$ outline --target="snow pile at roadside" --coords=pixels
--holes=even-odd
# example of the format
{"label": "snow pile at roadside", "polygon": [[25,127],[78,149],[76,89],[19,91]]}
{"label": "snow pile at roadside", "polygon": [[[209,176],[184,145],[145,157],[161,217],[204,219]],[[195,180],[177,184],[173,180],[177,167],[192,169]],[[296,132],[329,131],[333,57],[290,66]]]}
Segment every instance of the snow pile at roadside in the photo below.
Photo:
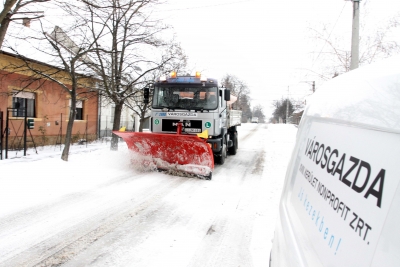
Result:
{"label": "snow pile at roadside", "polygon": [[119,174],[118,173],[131,168],[125,159],[128,155],[128,151],[124,144],[120,143],[119,151],[110,151],[109,144],[103,143],[94,143],[87,146],[81,146],[75,145],[71,147],[71,151],[68,162],[61,160],[61,152],[59,147],[50,146],[43,148],[38,148],[38,154],[36,154],[34,149],[29,149],[25,158],[22,152],[18,152],[17,158],[15,152],[8,152],[9,159],[0,160],[1,175],[0,180],[0,215],[2,215],[50,201],[64,195],[85,190],[97,184],[101,184]]}

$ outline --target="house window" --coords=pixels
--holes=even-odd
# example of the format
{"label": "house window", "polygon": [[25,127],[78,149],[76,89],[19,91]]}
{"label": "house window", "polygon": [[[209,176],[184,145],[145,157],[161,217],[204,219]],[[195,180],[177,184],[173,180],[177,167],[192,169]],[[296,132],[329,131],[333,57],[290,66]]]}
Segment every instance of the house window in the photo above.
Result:
{"label": "house window", "polygon": [[76,105],[76,115],[75,119],[77,120],[81,120],[85,119],[83,117],[83,101],[79,100],[77,100]]}
{"label": "house window", "polygon": [[[81,120],[85,119],[83,118],[84,114],[83,109],[83,101],[81,100],[76,100],[76,109],[75,120]],[[69,104],[71,107],[71,100],[69,100]]]}
{"label": "house window", "polygon": [[27,117],[35,117],[35,94],[30,92],[20,92],[14,91],[13,99],[12,100],[12,104],[14,109],[13,112],[13,116],[16,117],[25,117],[25,107],[27,111]]}

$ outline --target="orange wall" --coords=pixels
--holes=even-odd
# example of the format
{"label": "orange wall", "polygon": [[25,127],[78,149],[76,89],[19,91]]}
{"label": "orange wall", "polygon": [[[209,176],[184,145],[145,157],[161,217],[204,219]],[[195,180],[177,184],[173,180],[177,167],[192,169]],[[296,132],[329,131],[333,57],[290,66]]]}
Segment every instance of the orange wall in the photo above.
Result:
{"label": "orange wall", "polygon": [[[0,111],[3,111],[3,127],[5,127],[5,120],[7,108],[12,108],[12,96],[8,96],[14,90],[24,89],[24,91],[35,93],[35,109],[36,117],[34,118],[35,124],[35,128],[30,132],[35,136],[58,136],[62,125],[62,134],[65,135],[68,121],[69,111],[69,105],[70,99],[69,95],[61,86],[54,82],[42,79],[28,84],[27,80],[29,77],[21,74],[4,72],[0,70]],[[85,89],[80,89],[78,99],[83,100],[83,115],[84,119],[79,121],[75,120],[73,130],[74,135],[80,134],[82,139],[85,139],[85,133],[92,135],[97,133],[98,103],[98,99],[97,94]],[[11,129],[10,137],[20,131],[16,129]],[[21,120],[21,118],[13,118],[14,125],[21,124],[16,120]],[[8,116],[12,116],[11,111]]]}

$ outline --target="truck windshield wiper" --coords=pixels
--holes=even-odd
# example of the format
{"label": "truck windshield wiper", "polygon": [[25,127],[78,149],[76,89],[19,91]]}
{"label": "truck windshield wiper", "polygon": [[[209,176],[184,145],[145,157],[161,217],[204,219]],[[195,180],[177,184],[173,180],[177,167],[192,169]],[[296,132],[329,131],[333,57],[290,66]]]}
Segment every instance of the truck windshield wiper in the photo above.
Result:
{"label": "truck windshield wiper", "polygon": [[156,107],[157,108],[164,109],[164,108],[168,110],[169,111],[174,111],[178,109],[187,110],[190,112],[191,111],[199,111],[203,112],[205,111],[210,112],[211,109],[206,108],[202,107],[189,107],[185,108],[180,106],[168,106],[161,105]]}
{"label": "truck windshield wiper", "polygon": [[168,111],[172,111],[170,110],[175,111],[173,110],[178,109],[181,107],[176,107],[166,106],[160,105],[154,108],[167,109]]}
{"label": "truck windshield wiper", "polygon": [[167,108],[167,109],[170,108],[169,106],[159,105],[155,107],[153,107],[158,109]]}
{"label": "truck windshield wiper", "polygon": [[204,112],[205,111],[210,112],[210,109],[209,109],[202,107],[200,108],[194,108],[195,111],[199,111]]}
{"label": "truck windshield wiper", "polygon": [[162,107],[168,109],[168,111],[172,111],[170,110],[175,111],[177,109],[187,110],[191,111],[189,109],[178,106],[171,106],[173,107],[169,106],[164,106]]}

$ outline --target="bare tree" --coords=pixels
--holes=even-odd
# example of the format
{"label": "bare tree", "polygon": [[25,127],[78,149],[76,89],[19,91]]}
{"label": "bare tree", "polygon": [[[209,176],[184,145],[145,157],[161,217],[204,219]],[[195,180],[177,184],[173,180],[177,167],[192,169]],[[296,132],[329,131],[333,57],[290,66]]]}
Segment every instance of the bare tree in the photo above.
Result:
{"label": "bare tree", "polygon": [[233,108],[236,109],[242,110],[242,122],[247,122],[252,116],[250,101],[250,91],[246,83],[240,80],[240,79],[233,75],[228,74],[223,77],[221,84],[225,87],[231,90],[231,93],[236,96],[237,96],[238,100],[234,103],[233,104]]}
{"label": "bare tree", "polygon": [[[88,87],[88,82],[87,84],[88,77],[81,74],[81,72],[91,74],[93,75],[92,70],[87,68],[85,59],[89,53],[94,50],[94,42],[88,41],[85,39],[81,40],[80,44],[74,54],[65,46],[65,35],[58,31],[57,30],[57,26],[50,35],[44,32],[43,32],[46,39],[51,45],[56,57],[61,60],[62,65],[65,71],[68,73],[70,86],[66,84],[58,77],[54,77],[50,76],[46,78],[58,83],[70,96],[71,102],[65,140],[65,146],[61,158],[66,161],[68,160],[69,150],[71,142],[73,124],[76,116],[77,98],[79,94],[78,88]],[[78,23],[73,26],[72,32],[81,32],[82,25]],[[92,84],[91,91],[97,86]],[[61,34],[60,38],[58,38],[58,34]],[[44,73],[38,72],[39,75]]]}
{"label": "bare tree", "polygon": [[[242,81],[237,77],[233,75],[227,74],[222,79],[222,83],[221,81],[222,86],[223,86],[231,90],[231,94],[232,93],[240,99],[242,95],[249,95],[250,93],[249,89],[246,83]],[[236,107],[240,108],[240,100],[237,104],[236,102]]]}
{"label": "bare tree", "polygon": [[275,109],[273,113],[273,117],[271,119],[275,121],[279,121],[281,120],[285,123],[289,123],[285,120],[293,114],[294,110],[294,106],[291,100],[287,98],[286,99],[276,100],[273,103],[273,107],[274,105]]}
{"label": "bare tree", "polygon": [[394,28],[398,27],[399,25],[400,27],[400,13],[398,13],[397,16],[394,17],[390,19],[389,23],[389,27]]}
{"label": "bare tree", "polygon": [[[150,89],[156,80],[161,76],[172,71],[172,70],[178,73],[187,73],[187,57],[180,45],[176,43],[172,42],[172,44],[169,48],[171,54],[176,56],[160,67],[160,68],[149,73],[144,77],[144,85]],[[149,99],[149,103],[145,103],[143,97],[143,92],[142,88],[141,88],[135,90],[140,91],[135,96],[128,98],[125,103],[127,107],[133,111],[140,119],[139,132],[143,132],[143,125],[145,121],[146,115],[150,109],[152,100],[152,95],[150,92]]]}
{"label": "bare tree", "polygon": [[27,8],[31,6],[37,7],[35,6],[39,3],[43,3],[51,0],[5,0],[4,7],[0,14],[0,47],[2,47],[3,42],[10,23],[12,21],[20,20],[30,24],[30,20],[38,19],[44,17],[43,11],[32,11]]}
{"label": "bare tree", "polygon": [[238,100],[239,106],[242,111],[242,119],[241,121],[245,123],[246,122],[247,122],[251,119],[252,115],[252,112],[250,102],[250,96],[246,94],[241,94],[241,95]]}
{"label": "bare tree", "polygon": [[[151,19],[149,15],[153,6],[158,3],[158,0],[139,1],[135,0],[106,0],[96,1],[82,0],[82,5],[60,1],[59,5],[72,16],[80,19],[83,23],[80,31],[85,32],[85,38],[92,40],[95,50],[89,53],[90,60],[85,60],[86,64],[93,69],[101,81],[101,85],[98,89],[100,94],[111,100],[115,105],[113,130],[119,130],[122,110],[128,99],[136,98],[147,84],[146,76],[150,73],[159,69],[178,56],[172,53],[174,44],[160,38],[161,32],[169,28],[159,21]],[[113,135],[110,148],[115,151],[118,147],[118,137]]]}
{"label": "bare tree", "polygon": [[[325,70],[325,76],[335,77],[350,70],[351,52],[350,40],[341,35],[331,35],[330,25],[323,25],[320,29],[310,28],[311,37],[320,41],[322,49],[316,50],[315,52],[315,60],[319,60],[324,62]],[[399,24],[397,19],[393,18],[386,26],[367,31],[365,24],[361,24],[360,43],[360,52],[359,63],[360,65],[369,64],[379,59],[386,58],[396,54],[400,53],[400,45],[391,35],[391,34]]]}
{"label": "bare tree", "polygon": [[[67,77],[63,77],[49,70],[43,71],[26,62],[25,66],[37,75],[58,83],[70,96],[71,101],[69,118],[62,160],[68,160],[69,149],[76,109],[76,102],[80,87],[87,86],[87,77],[91,76],[101,81],[95,89],[115,104],[113,130],[119,130],[122,107],[126,100],[140,94],[142,88],[147,85],[146,75],[165,66],[176,58],[176,43],[164,42],[158,35],[167,28],[158,21],[151,21],[147,12],[157,0],[140,1],[124,0],[126,1],[108,0],[91,2],[93,1],[84,1],[71,2],[57,1],[58,8],[65,12],[67,20],[62,28],[57,26],[50,32],[42,28],[39,32],[35,32],[28,37],[21,37],[21,41],[34,43],[37,50],[51,58],[55,66],[60,66]],[[118,138],[113,136],[111,149],[118,149]]]}
{"label": "bare tree", "polygon": [[265,116],[262,105],[257,105],[253,108],[252,117],[256,117],[259,118],[259,122],[263,123],[264,121],[265,123]]}
{"label": "bare tree", "polygon": [[[79,94],[87,94],[87,91],[94,88],[93,79],[89,79],[94,73],[87,65],[85,59],[89,53],[94,51],[94,41],[86,38],[76,38],[76,44],[69,39],[68,34],[75,37],[81,37],[87,35],[84,31],[84,22],[71,18],[69,27],[64,30],[57,27],[50,33],[44,29],[43,25],[38,29],[34,29],[28,28],[22,31],[18,30],[15,34],[10,32],[8,35],[7,49],[11,50],[23,60],[24,64],[20,66],[14,66],[15,71],[29,70],[33,74],[33,78],[39,78],[52,81],[58,84],[62,90],[70,97],[70,109],[65,139],[65,144],[61,158],[66,161],[68,161],[69,152],[71,141],[73,124],[76,116],[76,105]],[[25,55],[25,53],[32,53],[35,51],[40,54],[43,59],[47,63],[45,68],[36,64],[29,59],[31,55]],[[23,47],[29,47],[29,51],[25,51]],[[80,90],[80,88],[85,88],[89,90]],[[13,43],[9,40],[15,40]]]}

